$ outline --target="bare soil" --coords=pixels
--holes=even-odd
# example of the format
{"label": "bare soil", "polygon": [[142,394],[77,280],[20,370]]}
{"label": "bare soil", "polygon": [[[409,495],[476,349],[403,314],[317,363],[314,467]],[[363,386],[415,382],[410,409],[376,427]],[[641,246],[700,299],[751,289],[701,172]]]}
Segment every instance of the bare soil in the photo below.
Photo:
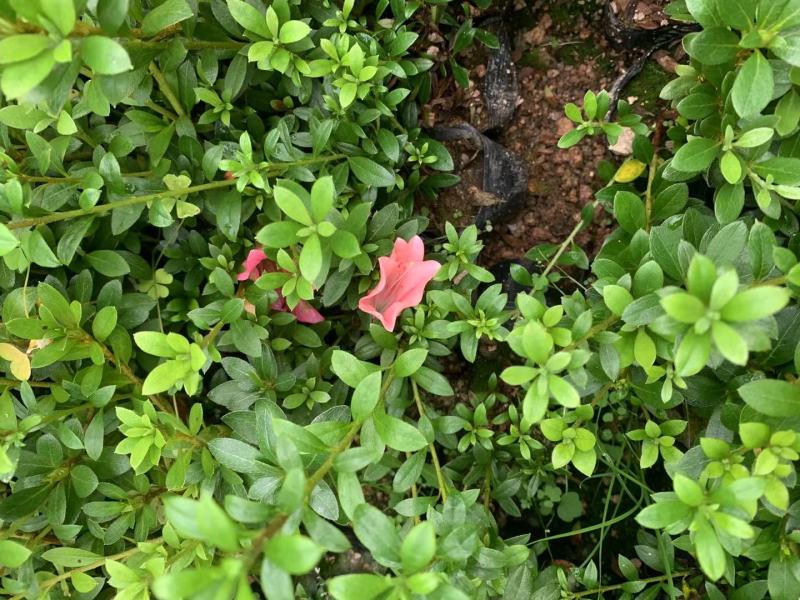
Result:
{"label": "bare soil", "polygon": [[[589,138],[567,151],[557,148],[558,138],[572,128],[572,123],[564,116],[563,106],[570,101],[580,105],[586,90],[608,90],[618,75],[634,61],[636,54],[613,48],[605,36],[602,4],[592,0],[544,0],[514,12],[514,23],[508,23],[518,86],[517,110],[505,130],[490,132],[490,137],[522,157],[528,166],[528,193],[526,205],[512,218],[502,223],[494,223],[484,239],[487,246],[481,259],[488,265],[521,257],[534,246],[546,243],[561,243],[579,221],[582,207],[593,200],[593,193],[603,185],[597,175],[598,164],[604,160],[620,162],[622,157],[611,152],[604,137]],[[480,207],[498,201],[495,197],[482,191],[482,155],[467,143],[448,143],[461,183],[443,192],[426,206],[437,229],[449,220],[462,227],[471,223]],[[479,49],[462,61],[470,69],[470,86],[466,89],[453,86],[439,92],[426,109],[427,126],[468,122],[482,132],[489,128],[490,119],[484,93],[487,68],[487,52]],[[662,53],[654,58],[639,78],[622,95],[644,114],[659,110],[657,91],[671,76],[667,71],[674,67],[674,61]],[[611,9],[643,29],[659,27],[664,19],[660,1],[612,0]],[[576,242],[591,256],[599,250],[612,227],[610,217],[601,210],[597,213],[593,224],[579,235]]]}

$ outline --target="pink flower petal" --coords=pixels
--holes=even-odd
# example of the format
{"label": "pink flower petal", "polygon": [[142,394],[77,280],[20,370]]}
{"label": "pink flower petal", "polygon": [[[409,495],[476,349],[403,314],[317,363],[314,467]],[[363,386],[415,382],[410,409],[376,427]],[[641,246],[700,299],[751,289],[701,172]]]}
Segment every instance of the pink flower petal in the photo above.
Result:
{"label": "pink flower petal", "polygon": [[300,323],[315,324],[324,321],[323,315],[316,310],[310,303],[304,300],[301,300],[292,311],[294,315]]}
{"label": "pink flower petal", "polygon": [[408,242],[399,238],[396,241],[391,255],[379,259],[380,272],[381,276],[378,285],[359,301],[359,309],[378,319],[387,330],[392,331],[396,323],[396,319],[404,309],[414,307],[422,301],[426,284],[434,277],[442,266],[436,261],[424,261],[424,244],[419,236],[415,236]]}
{"label": "pink flower petal", "polygon": [[[276,265],[266,255],[261,249],[255,249],[250,251],[243,265],[243,272],[236,277],[240,281],[250,280],[255,281],[264,272],[274,272],[278,270]],[[290,311],[284,298],[278,289],[278,298],[272,303],[271,308],[276,311],[283,312],[292,312],[299,322],[313,324],[324,321],[324,317],[309,302],[301,300],[295,308]],[[251,314],[255,314],[255,307],[245,300],[245,310]]]}
{"label": "pink flower petal", "polygon": [[255,281],[260,276],[260,266],[263,261],[267,260],[266,254],[260,249],[254,249],[249,252],[247,257],[244,262],[243,267],[244,271],[237,276],[237,280],[240,281],[250,280]]}

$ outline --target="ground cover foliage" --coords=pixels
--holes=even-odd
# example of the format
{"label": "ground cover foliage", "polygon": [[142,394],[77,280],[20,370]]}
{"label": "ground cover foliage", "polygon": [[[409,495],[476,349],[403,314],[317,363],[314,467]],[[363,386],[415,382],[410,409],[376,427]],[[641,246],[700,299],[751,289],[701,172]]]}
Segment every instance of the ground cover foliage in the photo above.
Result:
{"label": "ground cover foliage", "polygon": [[[478,262],[482,244],[478,228],[431,230],[413,202],[455,182],[448,150],[419,127],[418,114],[437,78],[467,83],[459,55],[473,44],[497,45],[470,17],[489,2],[258,0],[0,0],[0,288],[2,292],[0,335],[0,593],[15,598],[334,598],[338,600],[505,598],[796,598],[800,579],[800,517],[795,466],[800,448],[800,329],[797,201],[800,191],[800,0],[685,0],[669,5],[672,17],[699,25],[683,42],[690,59],[660,94],[675,112],[653,123],[623,106],[609,122],[609,95],[591,92],[564,112],[577,125],[558,145],[568,147],[593,134],[616,140],[626,126],[636,131],[632,159],[600,168],[607,181],[563,245],[531,249],[538,268],[511,270],[522,291],[513,300]],[[591,261],[572,241],[600,205],[613,213],[619,226]],[[426,54],[431,31],[443,42],[436,56]]]}

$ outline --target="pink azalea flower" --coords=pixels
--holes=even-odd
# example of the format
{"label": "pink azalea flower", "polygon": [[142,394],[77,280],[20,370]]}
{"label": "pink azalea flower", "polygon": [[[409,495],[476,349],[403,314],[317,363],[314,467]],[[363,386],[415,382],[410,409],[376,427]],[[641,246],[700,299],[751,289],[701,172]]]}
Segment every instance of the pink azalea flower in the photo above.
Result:
{"label": "pink azalea flower", "polygon": [[[255,249],[250,251],[243,264],[243,272],[236,277],[240,281],[256,281],[263,272],[274,272],[278,270],[277,265],[271,261],[261,249]],[[293,310],[290,310],[281,292],[277,290],[278,298],[271,306],[273,310],[284,312],[291,312],[297,319],[299,323],[314,324],[324,321],[324,317],[309,303],[304,300],[300,300]],[[252,314],[256,312],[252,304],[245,302],[245,309]]]}
{"label": "pink azalea flower", "polygon": [[256,281],[264,270],[271,272],[275,269],[266,269],[261,266],[266,260],[271,263],[264,252],[260,249],[253,249],[248,254],[243,264],[244,271],[237,276],[238,281],[245,281],[247,280]]}
{"label": "pink azalea flower", "polygon": [[408,242],[398,237],[391,254],[378,259],[380,270],[380,280],[376,287],[359,301],[359,309],[377,318],[387,331],[393,331],[397,318],[404,309],[414,307],[421,302],[426,284],[434,277],[441,267],[440,263],[432,260],[424,261],[424,245],[420,236],[415,236]]}

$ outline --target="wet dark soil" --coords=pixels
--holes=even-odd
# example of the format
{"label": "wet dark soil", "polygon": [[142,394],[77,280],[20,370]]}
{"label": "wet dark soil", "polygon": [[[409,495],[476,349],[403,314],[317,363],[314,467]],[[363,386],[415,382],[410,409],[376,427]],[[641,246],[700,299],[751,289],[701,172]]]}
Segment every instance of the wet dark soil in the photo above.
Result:
{"label": "wet dark soil", "polygon": [[[603,3],[596,0],[545,0],[537,2],[523,2],[503,20],[510,44],[517,88],[516,109],[504,129],[495,128],[495,112],[487,95],[487,66],[492,65],[488,51],[478,48],[461,62],[470,69],[469,88],[453,86],[439,92],[425,110],[428,126],[468,123],[521,157],[528,166],[527,199],[512,218],[490,224],[483,238],[486,245],[481,261],[488,265],[521,257],[534,246],[547,243],[560,244],[579,221],[582,207],[593,200],[594,191],[603,185],[596,172],[602,160],[621,162],[624,158],[624,139],[621,153],[611,151],[604,137],[589,138],[569,150],[558,149],[557,140],[573,126],[564,115],[563,106],[570,101],[580,105],[586,90],[608,90],[619,75],[637,59],[637,49],[616,47],[609,41]],[[448,142],[461,182],[425,205],[437,230],[447,221],[462,227],[472,223],[480,209],[499,200],[481,188],[483,161],[478,147],[464,142]],[[674,60],[664,51],[655,56],[621,94],[647,119],[663,108],[657,98],[658,91],[671,77]],[[657,29],[665,19],[659,8],[665,3],[654,0],[612,0],[609,7],[636,27]],[[590,257],[598,251],[613,227],[608,215],[599,210],[592,225],[579,234],[576,241]]]}

